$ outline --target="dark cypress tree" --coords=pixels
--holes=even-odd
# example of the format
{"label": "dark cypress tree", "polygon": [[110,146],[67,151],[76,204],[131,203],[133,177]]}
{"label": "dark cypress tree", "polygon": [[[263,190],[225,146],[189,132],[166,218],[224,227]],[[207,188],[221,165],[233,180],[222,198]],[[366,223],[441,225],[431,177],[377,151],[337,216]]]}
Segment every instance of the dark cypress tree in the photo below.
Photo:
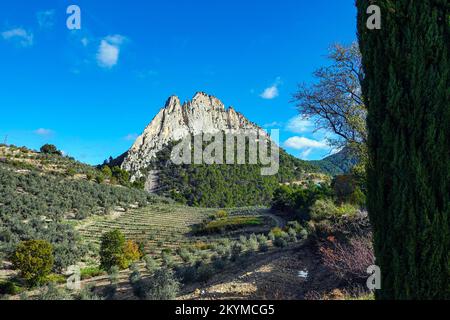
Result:
{"label": "dark cypress tree", "polygon": [[[378,299],[450,299],[449,290],[450,267],[449,260],[450,163],[449,26],[449,0],[357,0],[358,14],[358,31],[365,75],[363,91],[368,108],[368,121],[370,162],[368,166],[368,208],[374,231],[374,244],[377,263],[382,271],[382,289],[376,293]],[[369,16],[366,12],[368,7],[375,4],[381,8],[382,25],[380,30],[370,30],[365,26]]]}

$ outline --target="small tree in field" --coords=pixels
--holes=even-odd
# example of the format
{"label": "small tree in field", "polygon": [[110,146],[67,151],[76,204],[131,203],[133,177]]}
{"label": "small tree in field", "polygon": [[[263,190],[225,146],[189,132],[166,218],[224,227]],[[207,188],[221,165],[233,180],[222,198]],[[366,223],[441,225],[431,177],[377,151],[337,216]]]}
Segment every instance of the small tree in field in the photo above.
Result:
{"label": "small tree in field", "polygon": [[124,257],[123,262],[125,263],[121,266],[125,268],[129,267],[133,262],[134,262],[140,259],[141,257],[141,252],[139,248],[138,244],[131,240],[127,240],[124,246]]}
{"label": "small tree in field", "polygon": [[40,148],[40,152],[44,154],[57,155],[62,155],[62,152],[58,150],[56,146],[51,144],[45,144]]}
{"label": "small tree in field", "polygon": [[12,260],[14,267],[20,271],[20,275],[32,286],[38,285],[44,282],[46,278],[50,273],[54,264],[53,249],[51,244],[43,240],[30,240],[28,241],[20,242],[12,256]]}
{"label": "small tree in field", "polygon": [[114,230],[107,233],[103,234],[101,238],[100,257],[100,263],[102,268],[108,271],[115,266],[119,266],[123,265],[124,254],[125,238],[123,234],[118,230]]}
{"label": "small tree in field", "polygon": [[176,279],[173,272],[169,269],[163,268],[156,271],[153,276],[145,280],[141,280],[138,284],[136,292],[138,296],[142,299],[149,300],[171,300],[175,299],[179,291],[180,287],[179,283]]}

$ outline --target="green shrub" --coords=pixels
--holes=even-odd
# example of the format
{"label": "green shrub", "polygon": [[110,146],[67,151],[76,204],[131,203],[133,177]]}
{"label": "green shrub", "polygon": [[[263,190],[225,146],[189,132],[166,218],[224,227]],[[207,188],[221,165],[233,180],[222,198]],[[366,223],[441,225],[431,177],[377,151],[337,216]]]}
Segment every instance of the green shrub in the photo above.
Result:
{"label": "green shrub", "polygon": [[95,176],[93,173],[90,172],[86,174],[86,179],[89,181],[93,180]]}
{"label": "green shrub", "polygon": [[229,216],[227,211],[223,210],[220,210],[216,212],[215,217],[218,219],[224,219],[229,217],[227,216]]}
{"label": "green shrub", "polygon": [[49,283],[61,284],[65,284],[67,282],[67,278],[63,275],[57,274],[51,274],[47,276],[45,281]]}
{"label": "green shrub", "polygon": [[353,217],[357,215],[359,211],[359,208],[356,206],[352,204],[348,203],[344,203],[339,206],[338,206],[336,211],[335,214],[338,217],[346,216],[351,217]]}
{"label": "green shrub", "polygon": [[12,257],[12,261],[15,269],[19,270],[21,277],[25,279],[31,286],[42,284],[50,273],[54,264],[53,249],[52,245],[48,242],[43,240],[30,240],[19,243]]}
{"label": "green shrub", "polygon": [[158,266],[157,262],[150,255],[146,255],[144,258],[145,266],[146,270],[151,274],[152,274],[157,270]]}
{"label": "green shrub", "polygon": [[123,262],[123,255],[124,251],[125,239],[124,235],[118,230],[113,230],[102,235],[101,239],[100,254],[100,265],[102,269],[109,271],[112,267],[116,266],[120,266]]}
{"label": "green shrub", "polygon": [[169,268],[173,267],[174,264],[174,260],[173,256],[169,253],[163,251],[161,255],[162,263],[162,265]]}
{"label": "green shrub", "polygon": [[231,255],[230,259],[233,261],[237,261],[240,257],[240,255],[244,252],[245,248],[245,247],[242,243],[238,242],[236,242],[232,245],[231,250]]}
{"label": "green shrub", "polygon": [[76,175],[77,173],[77,171],[73,168],[68,168],[66,171],[66,175],[70,177],[72,177]]}
{"label": "green shrub", "polygon": [[257,236],[258,243],[261,244],[267,244],[268,239],[265,235],[261,234]]}
{"label": "green shrub", "polygon": [[299,234],[300,238],[304,240],[308,238],[308,232],[305,228],[301,230]]}
{"label": "green shrub", "polygon": [[278,247],[282,248],[287,247],[288,243],[286,239],[287,238],[285,238],[280,237],[275,239],[274,244],[277,248]]}
{"label": "green shrub", "polygon": [[294,230],[296,229],[289,229],[287,233],[289,237],[289,241],[293,242],[297,242],[298,238],[297,237],[297,231]]}
{"label": "green shrub", "polygon": [[37,300],[47,300],[51,301],[64,300],[73,300],[73,299],[68,291],[64,289],[60,288],[59,288],[53,283],[49,283],[47,286],[40,289],[40,292],[37,297]]}
{"label": "green shrub", "polygon": [[100,276],[105,274],[105,271],[101,269],[98,267],[87,267],[82,269],[81,270],[81,278],[82,280],[89,279],[91,278]]}
{"label": "green shrub", "polygon": [[0,282],[0,295],[15,295],[19,294],[24,291],[24,288],[23,288],[18,284],[12,280],[6,280],[8,281],[4,281]]}
{"label": "green shrub", "polygon": [[275,239],[283,236],[284,232],[281,228],[277,227],[272,229],[269,235],[270,235],[271,240],[274,240]]}
{"label": "green shrub", "polygon": [[211,279],[215,272],[215,270],[208,264],[203,263],[198,267],[197,272],[197,281],[205,283],[209,280]]}
{"label": "green shrub", "polygon": [[185,264],[186,263],[192,263],[194,259],[192,254],[186,249],[185,248],[181,248],[178,252],[178,254]]}
{"label": "green shrub", "polygon": [[264,223],[264,219],[262,217],[248,216],[234,216],[236,217],[231,217],[213,220],[209,221],[205,221],[201,224],[194,227],[193,233],[201,235],[204,234],[209,234],[222,232],[230,230],[237,230],[245,227],[262,225]]}
{"label": "green shrub", "polygon": [[57,155],[62,156],[62,152],[57,149],[57,147],[51,144],[45,144],[40,148],[40,152],[44,154],[53,155]]}
{"label": "green shrub", "polygon": [[224,257],[228,257],[230,255],[231,251],[231,249],[230,245],[224,245],[222,244],[217,247],[216,251],[218,255]]}
{"label": "green shrub", "polygon": [[249,250],[253,251],[257,251],[259,247],[259,243],[257,238],[256,235],[252,234],[247,242],[247,246]]}
{"label": "green shrub", "polygon": [[90,285],[87,285],[82,289],[78,295],[77,300],[90,300],[94,301],[98,300],[102,300],[102,298],[95,293],[95,286],[92,284],[88,284]]}
{"label": "green shrub", "polygon": [[335,215],[335,212],[337,212],[337,207],[331,199],[320,199],[322,200],[317,200],[314,204],[310,209],[310,216],[311,220],[316,221],[320,221],[326,219],[328,219]]}
{"label": "green shrub", "polygon": [[105,179],[103,175],[97,175],[95,179],[97,180],[95,181],[99,184],[102,184],[103,183]]}
{"label": "green shrub", "polygon": [[178,293],[180,288],[180,284],[176,279],[173,272],[169,269],[163,268],[156,271],[154,275],[147,279],[143,279],[136,284],[136,292],[138,297],[142,299],[149,300],[171,300],[175,299]]}
{"label": "green shrub", "polygon": [[129,277],[129,280],[132,285],[136,283],[141,280],[141,274],[138,267],[136,263],[132,263],[130,266],[130,270],[132,271]]}
{"label": "green shrub", "polygon": [[299,222],[297,221],[291,221],[287,223],[287,229],[294,229],[298,234],[303,228]]}
{"label": "green shrub", "polygon": [[137,261],[141,258],[141,252],[139,248],[138,244],[131,240],[127,240],[125,243],[123,251],[123,256],[122,263],[121,267],[126,268],[127,268],[133,263]]}
{"label": "green shrub", "polygon": [[354,191],[349,197],[349,202],[353,204],[361,207],[365,207],[366,205],[366,195],[362,192],[361,188],[357,187],[356,187]]}
{"label": "green shrub", "polygon": [[190,266],[179,266],[176,268],[176,272],[177,278],[179,278],[184,285],[189,284],[195,282],[197,278],[197,268],[193,266],[189,265]]}

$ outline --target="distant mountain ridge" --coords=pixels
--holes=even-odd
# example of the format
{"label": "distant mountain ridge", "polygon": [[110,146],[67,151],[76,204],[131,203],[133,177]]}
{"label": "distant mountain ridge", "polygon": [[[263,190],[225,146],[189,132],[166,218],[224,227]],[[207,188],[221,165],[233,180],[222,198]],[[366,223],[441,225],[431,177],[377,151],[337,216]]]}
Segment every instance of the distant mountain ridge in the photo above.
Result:
{"label": "distant mountain ridge", "polygon": [[352,168],[360,161],[358,159],[349,149],[345,148],[337,153],[329,156],[321,160],[315,161],[311,161],[309,162],[321,169],[322,172],[333,176],[338,175],[349,173]]}

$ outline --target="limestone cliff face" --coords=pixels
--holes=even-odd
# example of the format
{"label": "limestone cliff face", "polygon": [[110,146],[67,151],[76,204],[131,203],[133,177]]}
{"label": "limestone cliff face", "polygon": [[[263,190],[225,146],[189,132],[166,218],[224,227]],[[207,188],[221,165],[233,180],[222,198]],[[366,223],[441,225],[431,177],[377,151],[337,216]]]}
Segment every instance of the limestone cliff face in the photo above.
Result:
{"label": "limestone cliff face", "polygon": [[220,131],[228,131],[235,132],[240,129],[259,129],[257,126],[248,120],[241,114],[237,112],[231,107],[226,109],[224,105],[219,99],[201,92],[195,95],[191,101],[186,102],[182,105],[178,97],[173,96],[168,99],[165,105],[137,139],[126,155],[122,164],[122,168],[132,173],[133,179],[140,177],[140,170],[148,167],[151,161],[161,149],[171,141],[181,140],[189,135],[196,135],[202,133],[216,133]]}

